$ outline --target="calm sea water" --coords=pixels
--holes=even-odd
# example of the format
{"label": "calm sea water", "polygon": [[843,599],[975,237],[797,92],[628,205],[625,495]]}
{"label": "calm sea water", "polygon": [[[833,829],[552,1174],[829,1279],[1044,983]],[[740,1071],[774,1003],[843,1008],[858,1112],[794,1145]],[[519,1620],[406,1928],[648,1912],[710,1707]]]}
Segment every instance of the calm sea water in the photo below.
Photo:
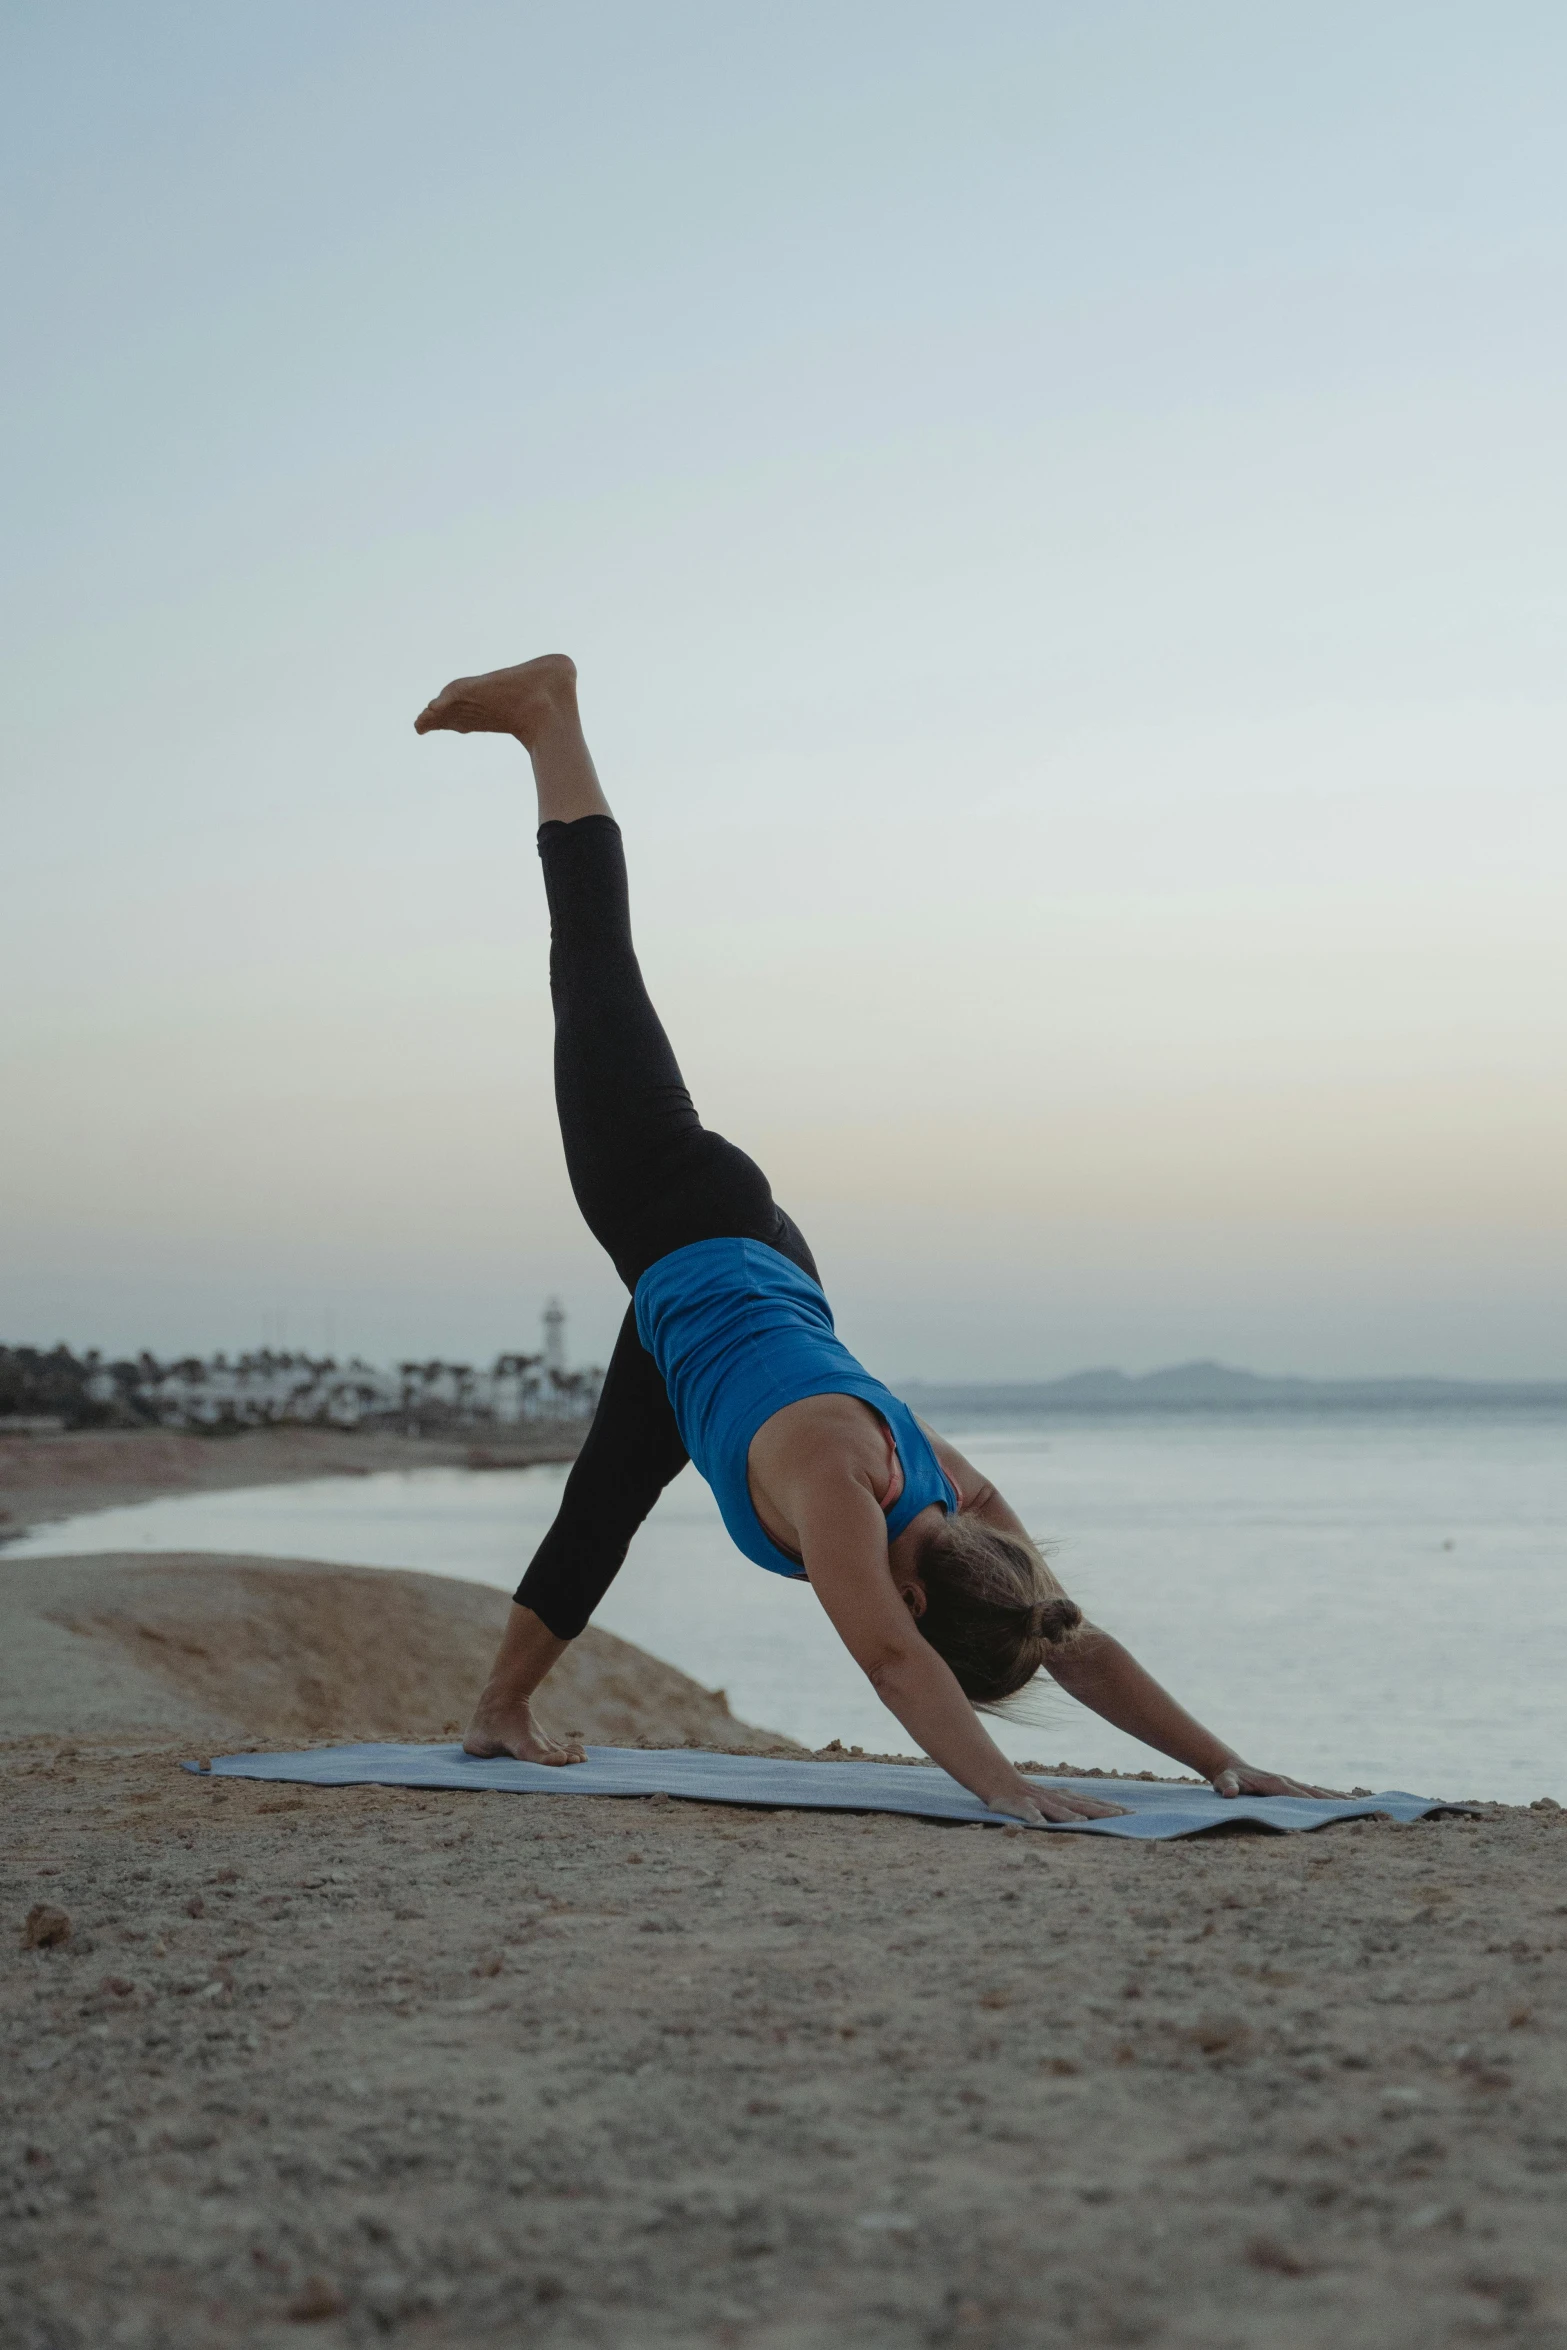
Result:
{"label": "calm sea water", "polygon": [[[1527,1801],[1545,1792],[1567,1801],[1567,1428],[1559,1414],[1184,1414],[997,1424],[952,1433],[1047,1540],[1066,1586],[1198,1714],[1255,1762],[1331,1783]],[[558,1504],[563,1468],[509,1472],[419,1471],[156,1501],[52,1526],[5,1548],[0,1560],[105,1550],[227,1551],[412,1568],[511,1588]],[[728,1693],[736,1714],[818,1745],[834,1738],[892,1752],[909,1743],[862,1682],[808,1591],[754,1569],[730,1548],[705,1485],[688,1470],[659,1504],[596,1621]],[[1139,1769],[1158,1759],[1051,1689],[1027,1726],[1004,1725],[999,1736],[1013,1756]]]}

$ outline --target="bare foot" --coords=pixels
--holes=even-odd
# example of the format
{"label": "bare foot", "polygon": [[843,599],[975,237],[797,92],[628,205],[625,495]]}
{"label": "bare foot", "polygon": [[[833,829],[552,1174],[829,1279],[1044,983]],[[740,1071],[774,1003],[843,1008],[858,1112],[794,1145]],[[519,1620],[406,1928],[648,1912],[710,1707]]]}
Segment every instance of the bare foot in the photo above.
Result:
{"label": "bare foot", "polygon": [[575,717],[575,665],[566,655],[550,654],[511,667],[453,681],[428,703],[415,722],[416,731],[492,732],[513,735],[531,751],[539,735],[553,717]]}
{"label": "bare foot", "polygon": [[507,1755],[519,1760],[557,1766],[583,1762],[586,1748],[574,1735],[558,1740],[543,1730],[532,1717],[529,1700],[510,1695],[492,1681],[481,1694],[463,1742],[464,1752],[477,1757]]}

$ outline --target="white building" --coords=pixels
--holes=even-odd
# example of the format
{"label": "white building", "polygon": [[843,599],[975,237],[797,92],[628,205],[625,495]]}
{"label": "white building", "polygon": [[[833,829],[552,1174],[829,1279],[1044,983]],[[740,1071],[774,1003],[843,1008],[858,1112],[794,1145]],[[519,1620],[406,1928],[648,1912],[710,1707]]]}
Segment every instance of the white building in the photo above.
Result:
{"label": "white building", "polygon": [[[172,1366],[152,1366],[133,1390],[134,1398],[164,1426],[195,1428],[309,1423],[347,1428],[382,1421],[412,1427],[517,1425],[589,1418],[596,1407],[603,1375],[595,1369],[572,1372],[566,1369],[563,1309],[551,1298],[545,1314],[545,1346],[543,1354],[503,1353],[487,1370],[438,1360],[400,1363],[395,1369],[263,1349],[237,1358],[188,1359]],[[111,1401],[115,1382],[106,1373],[97,1375],[87,1390],[92,1400]],[[92,1389],[106,1378],[109,1391],[99,1399]]]}

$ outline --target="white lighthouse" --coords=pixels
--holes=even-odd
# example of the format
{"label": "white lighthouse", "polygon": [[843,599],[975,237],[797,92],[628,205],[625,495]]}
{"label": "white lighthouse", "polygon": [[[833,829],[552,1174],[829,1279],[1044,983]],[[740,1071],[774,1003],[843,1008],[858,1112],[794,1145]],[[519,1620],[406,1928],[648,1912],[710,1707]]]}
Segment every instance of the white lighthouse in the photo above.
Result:
{"label": "white lighthouse", "polygon": [[544,1333],[543,1361],[546,1374],[552,1378],[564,1377],[566,1369],[565,1334],[566,1313],[558,1297],[551,1296],[548,1300],[542,1317]]}

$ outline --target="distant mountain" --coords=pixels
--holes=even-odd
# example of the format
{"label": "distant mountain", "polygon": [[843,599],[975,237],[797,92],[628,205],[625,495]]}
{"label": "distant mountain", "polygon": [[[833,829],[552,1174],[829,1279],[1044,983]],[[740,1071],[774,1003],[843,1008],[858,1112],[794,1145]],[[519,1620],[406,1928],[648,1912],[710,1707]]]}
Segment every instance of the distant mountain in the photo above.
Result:
{"label": "distant mountain", "polygon": [[913,1406],[935,1412],[996,1416],[1055,1411],[1082,1412],[1271,1408],[1348,1409],[1519,1406],[1567,1409],[1567,1382],[1496,1382],[1417,1377],[1329,1380],[1258,1375],[1211,1361],[1196,1361],[1138,1376],[1111,1369],[1089,1370],[1042,1383],[905,1383],[900,1391]]}

